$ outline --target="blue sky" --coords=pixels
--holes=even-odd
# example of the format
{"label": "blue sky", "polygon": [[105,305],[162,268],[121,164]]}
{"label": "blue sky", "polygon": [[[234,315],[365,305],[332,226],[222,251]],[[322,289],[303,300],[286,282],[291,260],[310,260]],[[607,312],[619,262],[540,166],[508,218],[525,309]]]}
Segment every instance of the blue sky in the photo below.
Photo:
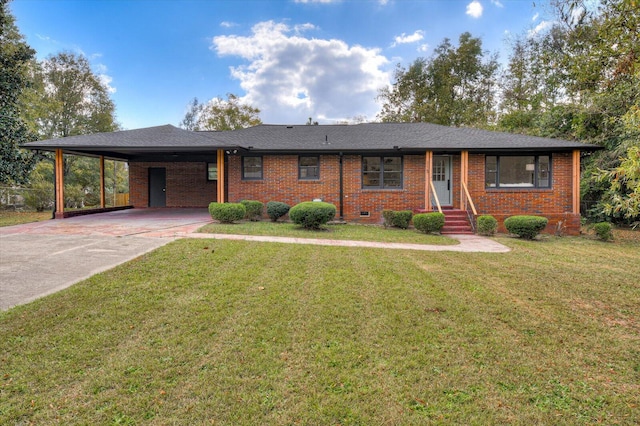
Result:
{"label": "blue sky", "polygon": [[466,31],[482,39],[484,49],[499,53],[501,62],[506,61],[509,50],[508,39],[547,26],[550,10],[546,0],[287,0],[271,1],[215,0],[12,0],[10,7],[21,32],[40,60],[64,50],[84,54],[109,88],[116,107],[117,120],[124,129],[180,123],[190,100],[196,97],[202,102],[231,93],[260,109],[262,122],[277,124],[303,124],[310,116],[324,125],[363,116],[372,121],[381,107],[375,99],[379,89],[391,83],[396,64],[406,65],[419,57],[429,57],[446,36],[456,43],[459,35]]}

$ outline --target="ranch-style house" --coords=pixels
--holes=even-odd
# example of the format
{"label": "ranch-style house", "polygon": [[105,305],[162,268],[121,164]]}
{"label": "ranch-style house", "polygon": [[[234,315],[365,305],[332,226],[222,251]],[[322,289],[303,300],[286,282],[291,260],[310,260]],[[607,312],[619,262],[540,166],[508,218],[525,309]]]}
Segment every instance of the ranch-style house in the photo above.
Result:
{"label": "ranch-style house", "polygon": [[[62,164],[64,155],[70,154],[99,157],[103,176],[104,158],[129,162],[129,205],[134,208],[151,208],[206,207],[211,202],[238,202],[242,200],[281,201],[293,206],[301,201],[322,200],[336,205],[339,218],[348,222],[381,223],[384,209],[422,211],[467,212],[471,224],[477,215],[491,214],[502,224],[505,218],[519,214],[546,216],[549,220],[546,232],[553,232],[561,226],[566,234],[578,234],[580,227],[580,157],[599,147],[578,142],[466,128],[456,128],[426,123],[369,123],[354,125],[263,125],[232,131],[188,131],[169,125],[140,129],[76,136],[25,144],[25,148],[56,152],[56,217],[61,218],[71,214],[64,209],[64,176]],[[105,207],[103,186],[100,206]],[[454,226],[450,226],[451,233],[459,230]]]}

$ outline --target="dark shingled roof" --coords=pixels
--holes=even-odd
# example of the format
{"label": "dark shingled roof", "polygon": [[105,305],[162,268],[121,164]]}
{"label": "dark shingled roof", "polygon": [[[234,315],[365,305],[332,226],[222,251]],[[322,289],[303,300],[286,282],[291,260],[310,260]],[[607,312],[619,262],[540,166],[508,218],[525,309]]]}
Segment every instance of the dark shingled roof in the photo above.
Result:
{"label": "dark shingled roof", "polygon": [[217,149],[238,149],[268,152],[299,152],[303,151],[328,152],[387,151],[395,150],[410,151],[458,151],[462,150],[477,151],[563,151],[577,149],[585,151],[598,150],[598,146],[564,140],[482,130],[470,128],[456,128],[427,123],[368,123],[355,125],[260,125],[249,128],[230,131],[214,131],[192,132],[168,125],[132,130],[76,136],[24,144],[24,148],[50,150],[60,148],[70,152],[101,154],[129,158],[147,153],[181,152],[185,153],[212,152]]}
{"label": "dark shingled roof", "polygon": [[443,151],[452,151],[467,150],[472,151],[503,150],[597,150],[598,146],[564,140],[482,130],[470,128],[458,128],[426,123],[368,123],[355,125],[320,125],[316,126],[304,125],[293,126],[279,125],[262,125],[233,131],[219,132],[207,132],[214,140],[230,145],[236,145],[258,151],[340,151],[391,150],[422,151],[426,150]]}

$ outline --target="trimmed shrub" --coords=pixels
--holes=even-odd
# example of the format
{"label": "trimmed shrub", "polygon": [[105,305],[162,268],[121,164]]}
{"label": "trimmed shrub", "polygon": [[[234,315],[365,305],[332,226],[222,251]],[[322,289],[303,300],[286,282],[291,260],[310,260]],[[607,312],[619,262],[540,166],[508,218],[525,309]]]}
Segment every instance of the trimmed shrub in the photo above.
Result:
{"label": "trimmed shrub", "polygon": [[608,241],[613,239],[612,226],[609,222],[601,222],[594,225],[594,230],[599,239],[603,241]]}
{"label": "trimmed shrub", "polygon": [[548,218],[537,216],[531,216],[521,215],[519,216],[511,216],[504,221],[504,224],[509,233],[516,235],[522,238],[532,240],[545,228],[548,222]]}
{"label": "trimmed shrub", "polygon": [[243,200],[239,203],[245,206],[246,211],[245,218],[251,221],[258,221],[262,218],[263,208],[264,206],[262,202],[254,200]]}
{"label": "trimmed shrub", "polygon": [[214,220],[217,220],[222,223],[232,223],[236,221],[240,220],[244,218],[246,214],[246,209],[244,205],[239,203],[220,203],[212,202],[209,206],[209,212]]}
{"label": "trimmed shrub", "polygon": [[393,226],[394,226],[393,222],[394,214],[395,216],[395,211],[391,210],[383,210],[382,214],[383,218],[383,226],[386,228]]}
{"label": "trimmed shrub", "polygon": [[336,213],[336,207],[332,204],[324,202],[302,202],[292,207],[289,211],[289,217],[294,223],[302,226],[308,229],[320,229],[320,227],[334,218]]}
{"label": "trimmed shrub", "polygon": [[267,214],[274,223],[281,217],[287,214],[290,210],[290,206],[284,202],[270,201],[266,204]]}
{"label": "trimmed shrub", "polygon": [[440,232],[443,227],[445,223],[445,216],[443,213],[435,212],[429,213],[420,213],[413,216],[413,222],[414,226],[417,230],[426,234],[427,233]]}
{"label": "trimmed shrub", "polygon": [[478,234],[487,236],[491,236],[495,234],[497,230],[498,222],[493,216],[489,215],[482,215],[477,218],[477,230]]}
{"label": "trimmed shrub", "polygon": [[393,217],[393,225],[399,228],[403,229],[407,229],[410,223],[413,216],[412,212],[408,210],[402,211],[395,211]]}

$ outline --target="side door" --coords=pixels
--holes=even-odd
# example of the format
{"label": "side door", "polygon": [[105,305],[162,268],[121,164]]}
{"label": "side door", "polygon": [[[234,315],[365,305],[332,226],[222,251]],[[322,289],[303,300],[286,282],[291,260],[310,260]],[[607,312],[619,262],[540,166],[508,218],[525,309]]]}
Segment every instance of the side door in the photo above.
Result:
{"label": "side door", "polygon": [[166,168],[149,168],[149,207],[166,207]]}

